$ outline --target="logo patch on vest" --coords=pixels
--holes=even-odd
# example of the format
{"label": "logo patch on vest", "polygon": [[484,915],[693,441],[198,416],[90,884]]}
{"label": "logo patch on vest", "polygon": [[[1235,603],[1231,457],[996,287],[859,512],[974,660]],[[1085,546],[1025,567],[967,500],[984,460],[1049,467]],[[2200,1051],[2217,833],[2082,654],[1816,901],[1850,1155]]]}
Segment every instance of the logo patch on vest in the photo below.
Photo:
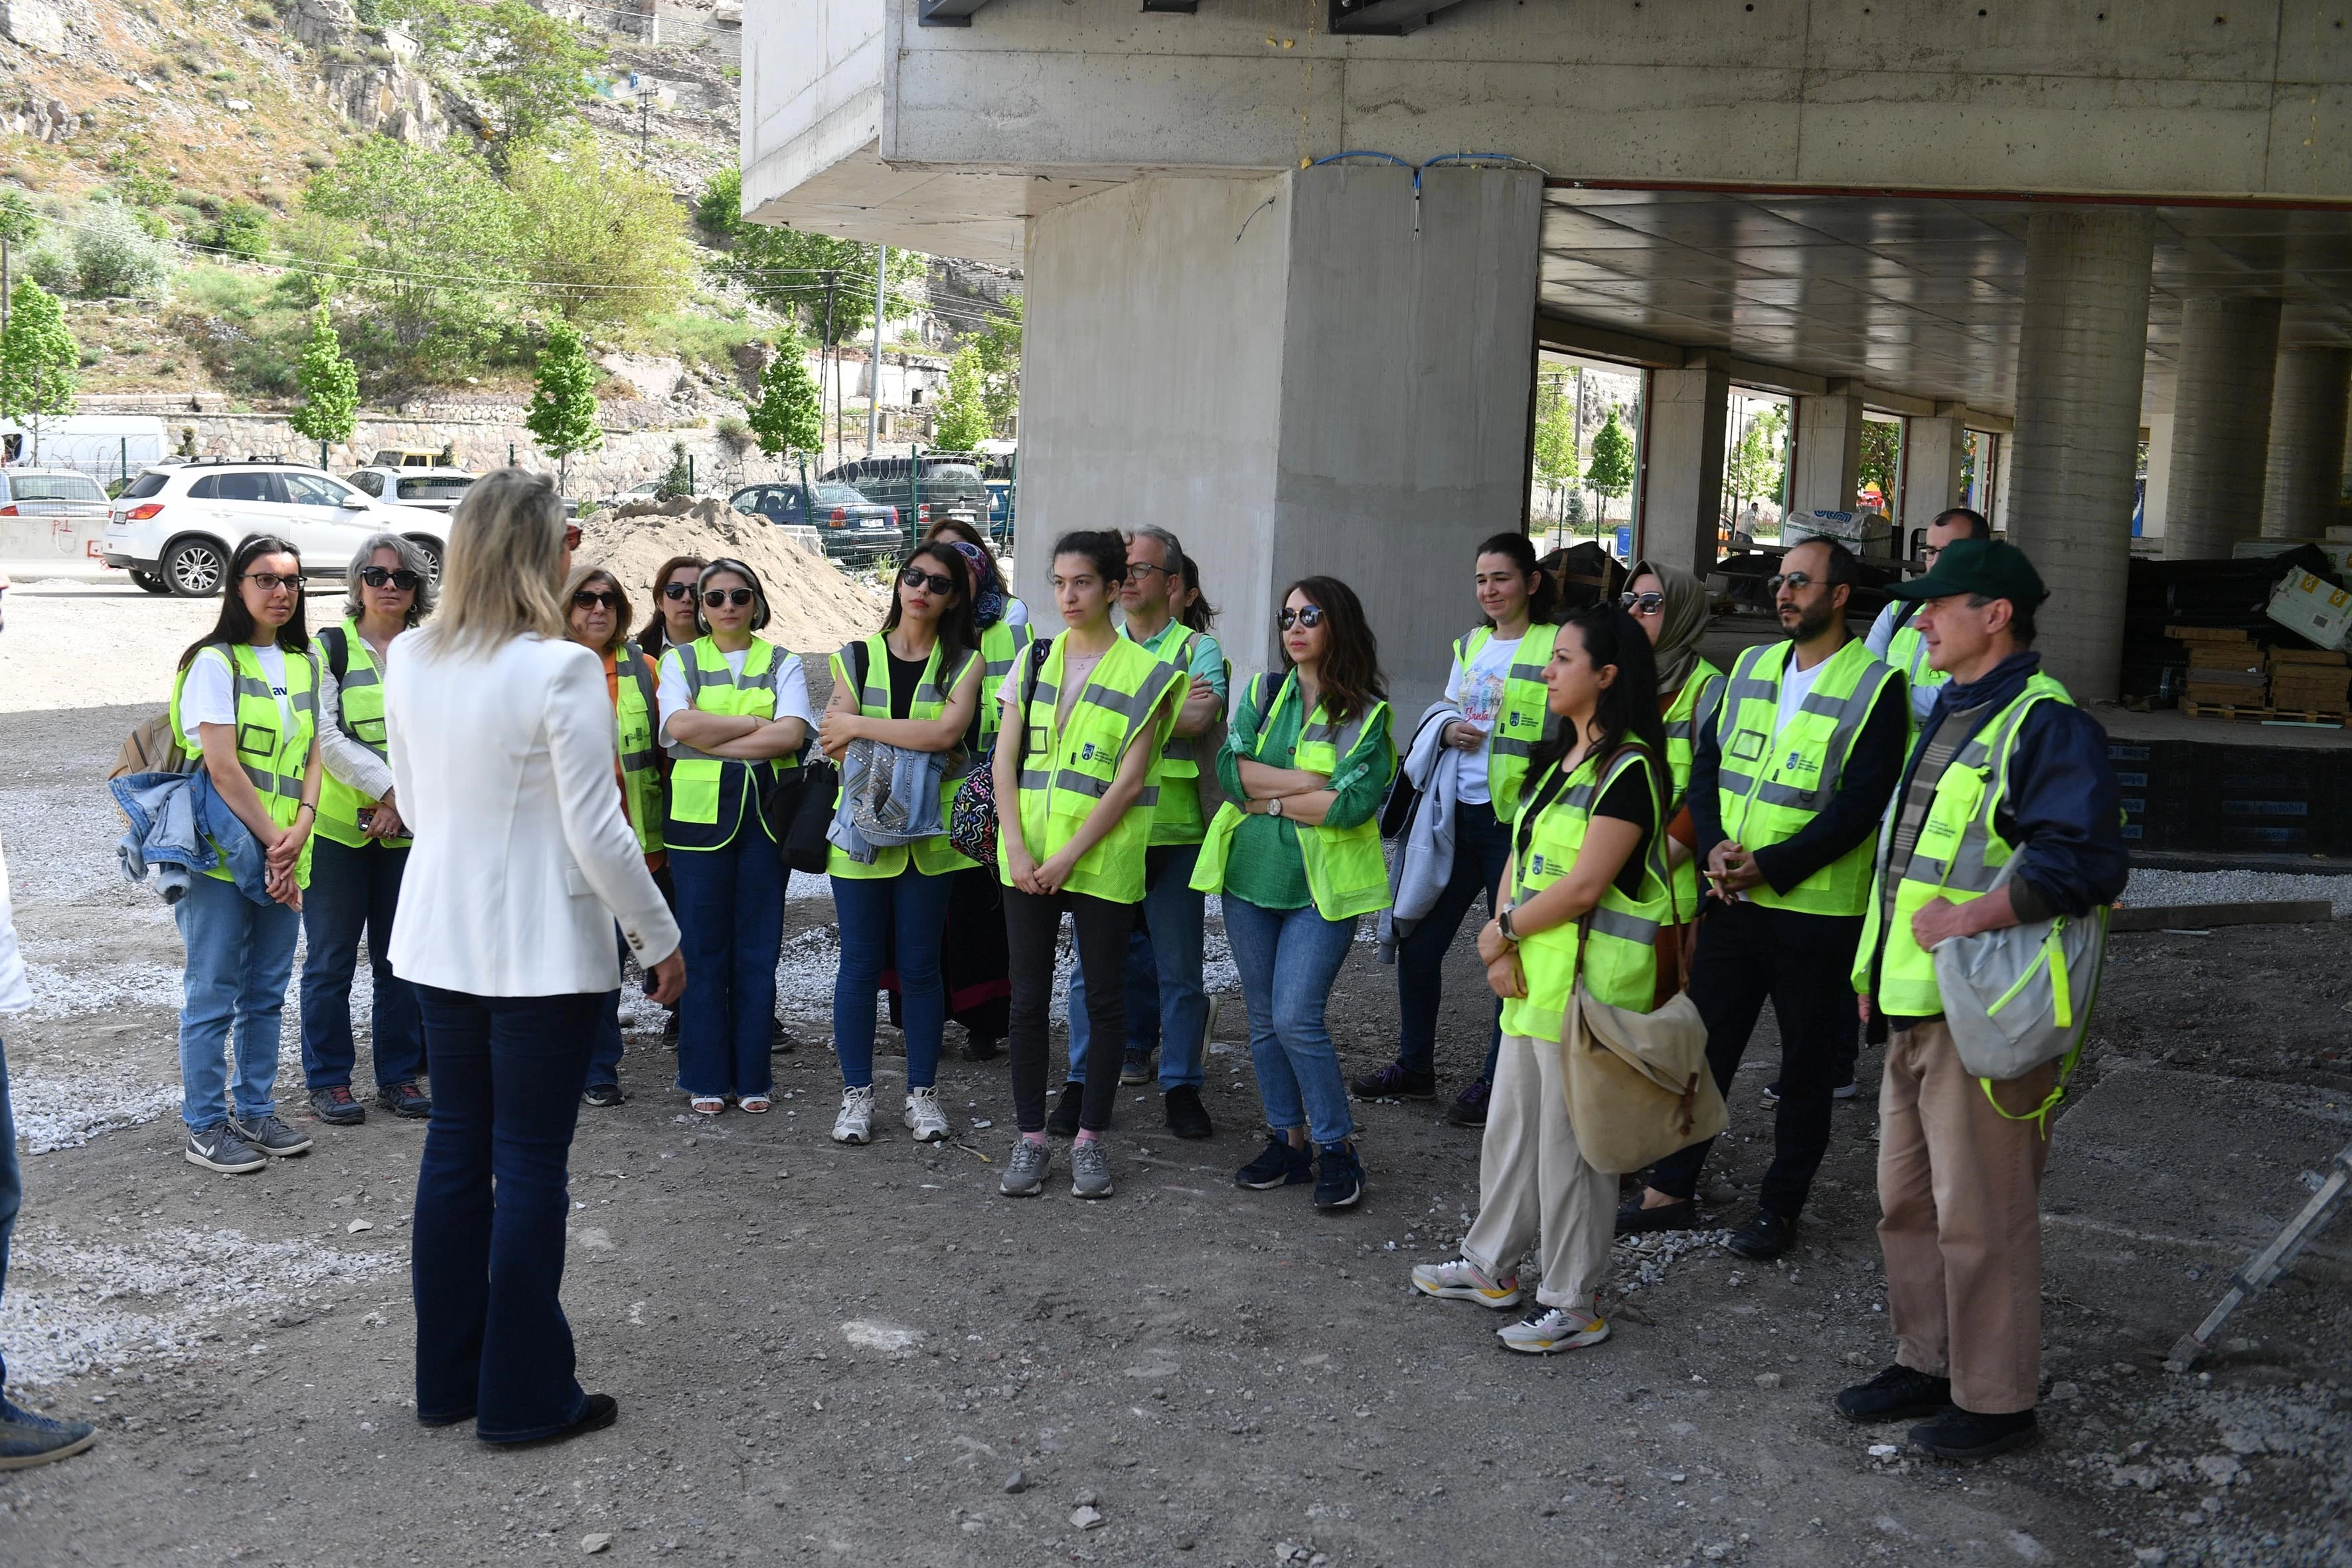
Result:
{"label": "logo patch on vest", "polygon": [[1096,742],[1088,742],[1084,744],[1080,758],[1081,761],[1093,761],[1097,752]]}
{"label": "logo patch on vest", "polygon": [[1807,757],[1800,751],[1792,750],[1782,766],[1781,772],[1788,773],[1819,774],[1820,767],[1819,763]]}
{"label": "logo patch on vest", "polygon": [[1538,850],[1532,856],[1530,863],[1530,875],[1540,875],[1544,873],[1546,867],[1544,855]]}

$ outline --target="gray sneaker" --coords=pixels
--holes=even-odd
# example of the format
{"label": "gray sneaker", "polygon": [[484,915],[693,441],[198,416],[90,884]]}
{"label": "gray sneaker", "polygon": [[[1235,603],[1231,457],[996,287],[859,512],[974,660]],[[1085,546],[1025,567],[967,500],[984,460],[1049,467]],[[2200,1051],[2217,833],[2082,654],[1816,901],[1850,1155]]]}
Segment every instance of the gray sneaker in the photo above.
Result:
{"label": "gray sneaker", "polygon": [[307,1135],[297,1132],[271,1111],[251,1121],[232,1120],[232,1124],[244,1141],[273,1157],[287,1157],[305,1152],[312,1147],[312,1140]]}
{"label": "gray sneaker", "polygon": [[1017,1140],[1000,1184],[1001,1194],[1010,1196],[1032,1196],[1039,1194],[1051,1168],[1052,1163],[1050,1146],[1041,1142],[1034,1142],[1024,1137]]}
{"label": "gray sneaker", "polygon": [[225,1121],[207,1128],[189,1131],[184,1157],[191,1163],[222,1173],[237,1173],[262,1169],[267,1163],[267,1157],[241,1138],[233,1122]]}
{"label": "gray sneaker", "polygon": [[1074,1142],[1071,1151],[1073,1175],[1072,1194],[1076,1197],[1086,1199],[1108,1198],[1114,1190],[1107,1152],[1099,1138]]}

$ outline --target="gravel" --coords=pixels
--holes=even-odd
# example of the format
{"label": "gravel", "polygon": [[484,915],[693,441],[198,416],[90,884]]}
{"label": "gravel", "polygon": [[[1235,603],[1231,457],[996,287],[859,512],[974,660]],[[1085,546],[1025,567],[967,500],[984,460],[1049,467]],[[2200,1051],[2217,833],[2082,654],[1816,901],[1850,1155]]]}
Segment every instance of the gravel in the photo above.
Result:
{"label": "gravel", "polygon": [[2330,900],[2336,918],[2352,917],[2352,875],[2300,874],[2233,870],[2197,872],[2142,868],[2133,871],[2125,896],[2126,903],[2143,906],[2158,905]]}

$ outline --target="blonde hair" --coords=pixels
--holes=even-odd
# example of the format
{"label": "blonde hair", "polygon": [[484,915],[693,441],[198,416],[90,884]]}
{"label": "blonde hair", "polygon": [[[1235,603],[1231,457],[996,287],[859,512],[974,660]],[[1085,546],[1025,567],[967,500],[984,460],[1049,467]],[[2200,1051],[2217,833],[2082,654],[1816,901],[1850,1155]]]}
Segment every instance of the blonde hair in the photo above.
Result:
{"label": "blonde hair", "polygon": [[614,635],[598,651],[604,654],[614,654],[629,640],[632,606],[625,589],[612,571],[601,565],[588,564],[575,567],[563,586],[560,597],[565,614],[568,632],[573,595],[590,584],[600,579],[618,597]]}
{"label": "blonde hair", "polygon": [[557,641],[568,639],[568,622],[557,592],[563,565],[564,519],[561,501],[549,478],[517,468],[496,468],[469,487],[452,517],[437,613],[420,635],[432,654],[489,653],[517,637],[536,636]]}

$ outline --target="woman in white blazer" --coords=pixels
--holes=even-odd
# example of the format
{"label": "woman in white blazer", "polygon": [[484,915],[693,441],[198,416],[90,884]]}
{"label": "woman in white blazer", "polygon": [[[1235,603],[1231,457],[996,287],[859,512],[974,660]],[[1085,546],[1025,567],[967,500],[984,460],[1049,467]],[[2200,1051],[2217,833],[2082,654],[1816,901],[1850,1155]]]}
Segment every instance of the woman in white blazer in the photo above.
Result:
{"label": "woman in white blazer", "polygon": [[404,817],[415,835],[390,953],[394,972],[418,988],[435,1095],[415,1204],[412,1279],[417,1318],[417,1414],[428,1426],[474,1419],[478,1438],[500,1445],[560,1439],[612,1424],[617,1402],[582,1391],[559,1295],[569,1199],[567,1161],[602,1000],[621,983],[612,929],[615,921],[665,1004],[684,989],[678,934],[622,812],[611,706],[596,656],[568,641],[558,595],[576,538],[547,479],[509,467],[478,479],[454,514],[436,621],[393,645],[385,678],[390,759]]}

